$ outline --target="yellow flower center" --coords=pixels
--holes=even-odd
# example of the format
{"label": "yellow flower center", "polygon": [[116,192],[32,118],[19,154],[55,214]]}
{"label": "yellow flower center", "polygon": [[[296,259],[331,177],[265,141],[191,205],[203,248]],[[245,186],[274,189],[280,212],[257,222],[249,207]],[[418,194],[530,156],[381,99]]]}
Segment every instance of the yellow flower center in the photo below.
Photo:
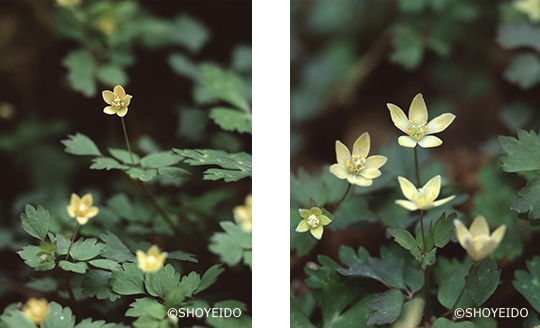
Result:
{"label": "yellow flower center", "polygon": [[417,193],[413,193],[411,198],[416,202],[416,204],[421,206],[427,202],[427,203],[431,203],[434,201],[435,197],[435,193],[432,191],[428,193],[428,191],[423,188],[419,189],[418,190],[418,195]]}
{"label": "yellow flower center", "polygon": [[422,118],[419,120],[415,118],[409,120],[410,124],[407,129],[407,133],[408,133],[410,137],[414,138],[417,140],[421,139],[429,130],[427,125],[427,122]]}
{"label": "yellow flower center", "polygon": [[473,238],[472,239],[473,245],[476,251],[477,250],[478,251],[479,250],[486,246],[487,244],[491,239],[491,237],[487,235],[481,234],[483,235],[478,235]]}
{"label": "yellow flower center", "polygon": [[365,163],[366,159],[363,155],[355,154],[353,155],[352,155],[350,160],[347,160],[346,165],[346,166],[349,170],[350,173],[354,175],[358,175],[364,168]]}
{"label": "yellow flower center", "polygon": [[308,225],[312,228],[315,228],[319,226],[320,225],[320,221],[319,217],[314,214],[312,214],[308,217],[307,221]]}
{"label": "yellow flower center", "polygon": [[89,208],[85,203],[80,203],[76,209],[75,208],[75,213],[77,217],[83,217],[87,215]]}
{"label": "yellow flower center", "polygon": [[119,109],[123,107],[125,107],[126,103],[125,104],[125,99],[124,97],[119,95],[115,95],[114,99],[111,102],[111,106],[118,110]]}
{"label": "yellow flower center", "polygon": [[146,259],[146,264],[148,269],[154,269],[158,263],[156,256],[152,255],[149,255]]}

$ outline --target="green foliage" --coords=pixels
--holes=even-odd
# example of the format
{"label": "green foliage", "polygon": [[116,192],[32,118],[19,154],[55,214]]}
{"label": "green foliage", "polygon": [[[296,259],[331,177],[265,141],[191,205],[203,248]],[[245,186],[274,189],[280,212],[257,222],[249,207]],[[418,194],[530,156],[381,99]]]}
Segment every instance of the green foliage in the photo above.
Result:
{"label": "green foliage", "polygon": [[439,318],[433,323],[433,328],[475,328],[475,325],[471,322],[467,321],[457,322],[453,322],[445,318]]}
{"label": "green foliage", "polygon": [[2,321],[6,326],[4,327],[15,328],[38,328],[35,324],[27,319],[24,315],[22,311],[16,310],[12,310],[10,311],[5,311],[0,317]]}
{"label": "green foliage", "polygon": [[495,291],[499,283],[501,271],[498,270],[497,263],[493,260],[485,259],[478,263],[476,269],[467,287],[467,291],[476,307],[480,307]]}
{"label": "green foliage", "polygon": [[109,281],[113,276],[112,272],[101,270],[90,270],[84,275],[85,279],[81,282],[82,294],[83,296],[96,297],[99,299],[108,299],[113,302],[120,298],[120,295],[114,292],[113,291]]}
{"label": "green foliage", "polygon": [[515,270],[515,279],[513,282],[514,287],[522,294],[536,311],[540,313],[540,257],[536,256],[531,260],[527,262],[527,267],[529,272],[522,270]]}
{"label": "green foliage", "polygon": [[97,89],[95,80],[96,66],[95,61],[91,53],[88,50],[82,49],[72,51],[64,58],[63,65],[69,70],[68,79],[73,89],[82,93],[87,97],[90,97],[96,94]]}
{"label": "green foliage", "polygon": [[72,271],[72,272],[84,274],[88,269],[88,265],[84,262],[80,262],[74,263],[63,260],[62,260],[60,261],[59,262],[59,267],[66,271]]}
{"label": "green foliage", "polygon": [[66,147],[64,152],[70,153],[74,155],[84,155],[101,156],[101,153],[95,144],[90,138],[83,134],[79,133],[78,132],[75,136],[71,135],[67,135],[69,139],[62,140],[62,142]]}
{"label": "green foliage", "polygon": [[45,261],[40,261],[40,257],[44,255],[36,255],[41,252],[41,248],[37,246],[32,246],[30,245],[23,247],[23,249],[17,252],[21,258],[25,260],[25,264],[33,268],[37,271],[44,271],[51,270],[55,267],[55,263],[53,260],[49,259]]}
{"label": "green foliage", "polygon": [[25,213],[20,216],[22,222],[22,226],[24,230],[34,237],[39,239],[43,241],[46,237],[51,221],[49,211],[44,209],[41,205],[38,205],[37,210],[28,203],[25,208]]}
{"label": "green foliage", "polygon": [[217,281],[217,277],[226,269],[221,268],[221,264],[215,264],[206,271],[201,279],[199,286],[199,287],[196,292],[199,293],[208,288],[214,283]]}
{"label": "green foliage", "polygon": [[114,233],[108,231],[100,235],[100,237],[106,245],[101,254],[102,257],[120,262],[124,262],[128,261],[132,262],[135,261],[136,257],[130,249],[126,246],[122,242]]}
{"label": "green foliage", "polygon": [[[250,253],[252,246],[251,233],[247,233],[242,230],[238,220],[234,223],[229,221],[220,222],[220,226],[224,229],[225,233],[216,232],[210,239],[211,242],[208,248],[212,253],[219,255],[222,262],[226,263],[230,266],[233,266],[239,263],[244,258],[245,260],[249,251]],[[251,264],[249,264],[249,265],[251,269]]]}
{"label": "green foliage", "polygon": [[190,150],[172,149],[177,153],[187,158],[183,161],[193,166],[208,165],[217,165],[224,169],[209,169],[204,172],[204,180],[214,180],[223,179],[227,182],[237,181],[243,178],[252,176],[252,163],[251,155],[244,152],[230,154],[223,151],[209,149],[201,150]]}
{"label": "green foliage", "polygon": [[441,217],[438,219],[433,228],[434,237],[434,243],[436,247],[441,248],[445,246],[449,242],[454,230],[453,220],[457,217],[457,213],[454,212],[447,216],[443,213]]}
{"label": "green foliage", "polygon": [[399,289],[389,289],[383,293],[375,295],[376,298],[369,304],[369,308],[376,311],[371,313],[367,322],[368,325],[372,325],[375,324],[380,325],[390,323],[396,321],[400,314],[404,299],[404,295],[402,293]]}
{"label": "green foliage", "polygon": [[[465,284],[465,278],[469,272],[468,265],[457,263],[446,269],[445,273],[441,274],[437,281],[439,285],[439,288],[437,297],[440,303],[446,308],[451,309],[453,306]],[[462,308],[466,308],[472,306],[473,302],[468,294],[464,294],[457,307]]]}
{"label": "green foliage", "polygon": [[246,133],[244,132],[252,133],[252,117],[250,113],[242,112],[234,109],[223,107],[217,107],[211,109],[209,117],[224,130],[229,131],[236,131],[240,133]]}
{"label": "green foliage", "polygon": [[243,80],[235,73],[225,70],[213,64],[202,64],[200,67],[200,72],[199,81],[204,87],[209,94],[219,99],[226,101],[240,109],[250,113],[250,108],[245,93],[245,88]]}
{"label": "green foliage", "polygon": [[72,314],[72,310],[68,307],[64,308],[56,302],[49,302],[49,312],[46,317],[44,321],[41,323],[41,327],[46,328],[72,328],[75,324],[75,318]]}
{"label": "green foliage", "polygon": [[387,230],[394,238],[394,239],[399,245],[408,250],[411,250],[415,245],[416,247],[416,241],[412,234],[406,230],[402,228],[387,228]]}
{"label": "green foliage", "polygon": [[518,138],[502,136],[499,137],[499,141],[504,152],[503,154],[499,155],[499,160],[502,165],[502,170],[506,172],[514,172],[533,171],[540,170],[540,140],[534,131],[527,132],[518,128],[517,132]]}
{"label": "green foliage", "polygon": [[505,49],[512,49],[522,47],[528,47],[540,52],[540,28],[524,22],[520,22],[518,23],[514,23],[502,25],[499,28],[497,34],[497,42]]}
{"label": "green foliage", "polygon": [[200,275],[195,272],[190,272],[190,274],[188,275],[183,276],[182,279],[180,286],[182,286],[182,289],[187,297],[191,297],[196,289],[200,286],[201,279]]}
{"label": "green foliage", "polygon": [[145,290],[143,280],[143,273],[137,266],[137,264],[123,263],[123,270],[116,271],[112,272],[114,278],[110,280],[110,285],[112,286],[112,290],[116,293],[122,295],[145,294]]}
{"label": "green foliage", "polygon": [[315,327],[309,320],[306,315],[300,308],[297,304],[291,295],[290,300],[290,327],[293,328],[315,328]]}
{"label": "green foliage", "polygon": [[150,274],[146,274],[144,282],[147,291],[153,296],[158,296],[164,299],[170,290],[171,290],[178,286],[180,282],[180,274],[173,268],[171,264],[167,264],[166,266],[154,273]]}
{"label": "green foliage", "polygon": [[520,213],[528,213],[528,218],[534,226],[540,223],[540,201],[537,196],[539,195],[540,191],[540,178],[536,177],[528,182],[526,186],[521,189],[518,193],[518,198],[511,204],[511,209]]}
{"label": "green foliage", "polygon": [[70,252],[70,256],[74,259],[80,261],[86,261],[91,259],[95,257],[100,254],[106,245],[101,243],[96,243],[98,239],[92,238],[84,240],[84,238],[79,238],[73,245]]}
{"label": "green foliage", "polygon": [[524,89],[529,89],[540,81],[540,60],[537,55],[528,53],[520,54],[514,57],[509,65],[503,74],[506,80],[518,85]]}

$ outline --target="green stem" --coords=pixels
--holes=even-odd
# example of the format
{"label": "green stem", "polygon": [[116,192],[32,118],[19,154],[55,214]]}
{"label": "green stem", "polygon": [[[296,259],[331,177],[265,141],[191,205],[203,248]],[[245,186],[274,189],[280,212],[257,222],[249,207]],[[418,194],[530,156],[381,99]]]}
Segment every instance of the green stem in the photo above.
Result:
{"label": "green stem", "polygon": [[126,142],[130,157],[132,166],[133,167],[135,166],[134,162],[130,145],[126,128],[125,124],[124,117],[121,117],[121,118],[123,129],[124,134]]}
{"label": "green stem", "polygon": [[63,273],[64,279],[68,293],[75,309],[75,311],[78,317],[81,318],[83,317],[82,313],[71,286],[70,283],[69,277],[67,271],[66,271],[62,269]]}
{"label": "green stem", "polygon": [[338,211],[337,210],[341,204],[345,199],[351,189],[352,185],[353,184],[348,183],[348,186],[346,191],[342,198],[337,202],[335,206],[334,211]]}
{"label": "green stem", "polygon": [[[424,269],[425,291],[425,300],[426,304],[425,311],[425,323],[429,323],[431,315],[430,302],[429,278],[429,266],[426,265],[425,269]],[[424,257],[428,256],[427,255],[426,240],[424,229],[423,220],[423,210],[421,210],[420,217],[420,223],[423,243]]]}
{"label": "green stem", "polygon": [[417,150],[418,147],[415,146],[414,149],[415,166],[416,176],[417,183],[417,187],[420,188],[421,184],[420,180],[419,169],[418,159]]}
{"label": "green stem", "polygon": [[70,247],[69,248],[66,256],[66,260],[67,262],[70,254],[70,251],[72,247],[77,234],[78,230],[81,224],[77,223],[76,228],[71,239]]}
{"label": "green stem", "polygon": [[477,263],[473,263],[473,268],[470,275],[468,277],[465,284],[451,310],[444,314],[446,315],[454,312],[462,297],[471,279],[475,272],[477,265]]}

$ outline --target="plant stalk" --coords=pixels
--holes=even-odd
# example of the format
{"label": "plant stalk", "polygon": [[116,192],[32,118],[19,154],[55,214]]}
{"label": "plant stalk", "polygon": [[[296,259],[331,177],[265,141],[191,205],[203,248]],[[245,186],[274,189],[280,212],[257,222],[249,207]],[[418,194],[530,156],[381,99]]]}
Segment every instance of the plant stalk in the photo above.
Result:
{"label": "plant stalk", "polygon": [[445,315],[449,314],[454,312],[462,297],[471,279],[474,274],[477,267],[478,266],[476,262],[475,264],[474,262],[473,267],[471,274],[468,277],[465,284],[458,297],[451,310],[446,313]]}
{"label": "plant stalk", "polygon": [[70,246],[67,253],[65,261],[66,260],[67,262],[70,254],[70,251],[74,243],[74,241],[75,239],[80,226],[81,225],[77,222],[76,228],[71,239],[71,241]]}
{"label": "plant stalk", "polygon": [[76,312],[78,318],[83,318],[82,312],[76,299],[70,283],[69,277],[67,271],[66,271],[62,269],[67,290]]}
{"label": "plant stalk", "polygon": [[127,131],[125,124],[124,117],[121,117],[121,118],[123,129],[124,134],[126,142],[130,157],[132,166],[133,167],[135,166],[129,141]]}
{"label": "plant stalk", "polygon": [[338,211],[337,210],[341,204],[345,199],[351,189],[352,185],[351,183],[348,183],[348,186],[346,191],[342,198],[337,202],[335,206],[334,211]]}
{"label": "plant stalk", "polygon": [[415,165],[416,177],[417,183],[417,187],[420,188],[421,184],[420,180],[419,169],[418,159],[417,150],[418,147],[416,146],[415,145],[414,150]]}

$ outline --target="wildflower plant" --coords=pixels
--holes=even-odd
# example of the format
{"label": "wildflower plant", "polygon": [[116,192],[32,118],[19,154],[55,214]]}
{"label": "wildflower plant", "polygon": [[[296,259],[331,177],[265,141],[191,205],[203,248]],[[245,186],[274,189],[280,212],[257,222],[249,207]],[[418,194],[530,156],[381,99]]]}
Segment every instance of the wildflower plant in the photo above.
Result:
{"label": "wildflower plant", "polygon": [[[154,327],[251,327],[251,288],[243,283],[251,278],[252,247],[251,142],[251,48],[245,44],[232,47],[232,64],[219,63],[211,56],[197,54],[209,41],[210,30],[205,23],[185,13],[171,20],[156,16],[143,7],[150,4],[127,1],[57,1],[53,9],[58,35],[75,40],[62,63],[68,70],[66,86],[86,97],[77,107],[77,115],[73,117],[73,125],[57,124],[50,130],[41,122],[28,130],[23,126],[5,138],[21,139],[20,131],[27,135],[29,149],[45,150],[40,161],[31,161],[41,187],[17,196],[12,207],[20,213],[21,232],[6,250],[15,254],[14,271],[5,281],[17,280],[21,291],[10,290],[11,304],[1,311],[0,326],[13,328]],[[156,107],[142,105],[154,97],[151,82],[125,70],[135,62],[134,45],[149,51],[158,48],[166,52],[170,76],[159,76],[178,89],[179,100],[162,97]],[[168,309],[199,311],[211,308],[241,311],[240,315],[184,317],[168,315]],[[40,131],[35,136],[23,131]],[[169,128],[178,122],[176,130]]]}

